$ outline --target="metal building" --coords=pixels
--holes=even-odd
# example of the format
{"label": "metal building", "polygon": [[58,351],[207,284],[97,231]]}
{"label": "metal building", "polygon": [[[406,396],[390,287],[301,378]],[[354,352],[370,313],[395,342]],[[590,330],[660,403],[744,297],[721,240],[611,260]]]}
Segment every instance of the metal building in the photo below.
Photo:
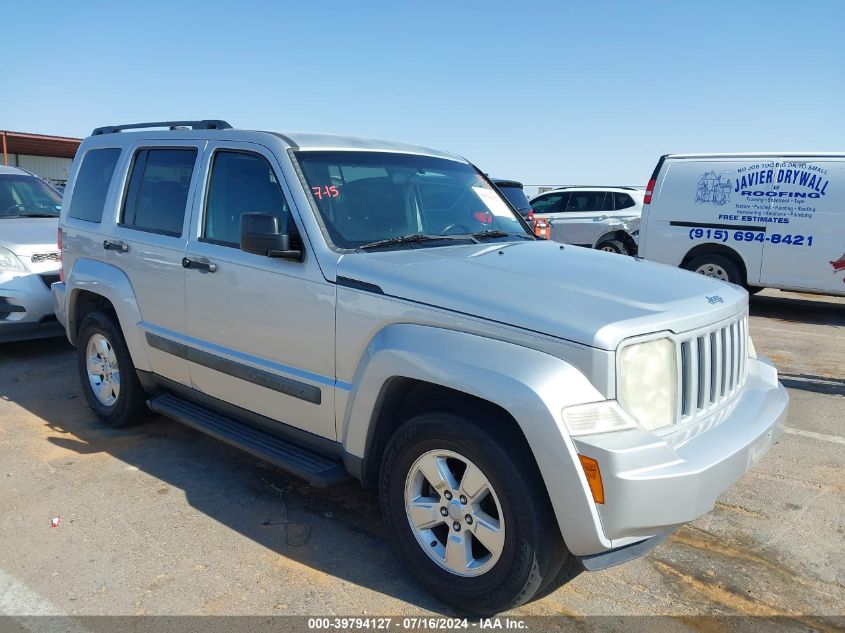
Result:
{"label": "metal building", "polygon": [[73,158],[81,142],[81,139],[0,130],[0,142],[2,149],[2,165],[21,167],[55,184],[62,186],[66,183]]}

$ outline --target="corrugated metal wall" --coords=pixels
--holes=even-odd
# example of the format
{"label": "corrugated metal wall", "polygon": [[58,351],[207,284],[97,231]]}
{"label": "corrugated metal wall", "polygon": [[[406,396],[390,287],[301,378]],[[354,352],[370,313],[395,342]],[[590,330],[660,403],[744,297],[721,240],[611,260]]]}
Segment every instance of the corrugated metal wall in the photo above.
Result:
{"label": "corrugated metal wall", "polygon": [[66,183],[73,159],[64,158],[24,155],[20,155],[9,155],[9,164],[30,171],[43,178],[62,183]]}

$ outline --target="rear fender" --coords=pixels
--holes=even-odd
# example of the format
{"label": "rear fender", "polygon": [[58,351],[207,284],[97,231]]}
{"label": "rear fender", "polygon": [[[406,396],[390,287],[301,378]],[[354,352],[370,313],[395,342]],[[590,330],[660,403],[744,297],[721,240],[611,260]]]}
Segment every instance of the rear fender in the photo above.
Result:
{"label": "rear fender", "polygon": [[136,326],[142,319],[140,309],[130,281],[123,271],[106,263],[90,259],[80,258],[75,263],[67,278],[67,333],[72,344],[76,345],[79,325],[76,321],[77,301],[84,291],[99,295],[108,300],[114,308],[125,340],[136,369],[144,371],[151,370],[140,328]]}

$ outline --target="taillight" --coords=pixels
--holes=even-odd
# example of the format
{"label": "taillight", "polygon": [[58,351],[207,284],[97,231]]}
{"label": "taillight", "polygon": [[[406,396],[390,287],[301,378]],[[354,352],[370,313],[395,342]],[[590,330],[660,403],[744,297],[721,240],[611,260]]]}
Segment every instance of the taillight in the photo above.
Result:
{"label": "taillight", "polygon": [[529,209],[527,216],[528,221],[533,221],[534,219],[534,211],[533,209]]}
{"label": "taillight", "polygon": [[62,260],[63,258],[62,248],[63,238],[63,233],[61,228],[59,228],[57,234],[57,242],[58,254],[60,266],[59,277],[61,282],[64,282],[64,272]]}
{"label": "taillight", "polygon": [[646,190],[644,197],[644,204],[650,204],[652,199],[653,194],[656,183],[656,179],[652,178],[648,182]]}

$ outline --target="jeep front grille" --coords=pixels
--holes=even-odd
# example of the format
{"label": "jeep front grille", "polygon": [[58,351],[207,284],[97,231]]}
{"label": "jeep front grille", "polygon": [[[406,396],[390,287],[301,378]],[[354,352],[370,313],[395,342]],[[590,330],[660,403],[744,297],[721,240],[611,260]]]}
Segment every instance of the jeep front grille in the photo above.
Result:
{"label": "jeep front grille", "polygon": [[738,394],[745,382],[747,367],[747,312],[729,322],[720,324],[685,335],[680,339],[679,405],[678,420],[682,425],[714,411],[731,400]]}

